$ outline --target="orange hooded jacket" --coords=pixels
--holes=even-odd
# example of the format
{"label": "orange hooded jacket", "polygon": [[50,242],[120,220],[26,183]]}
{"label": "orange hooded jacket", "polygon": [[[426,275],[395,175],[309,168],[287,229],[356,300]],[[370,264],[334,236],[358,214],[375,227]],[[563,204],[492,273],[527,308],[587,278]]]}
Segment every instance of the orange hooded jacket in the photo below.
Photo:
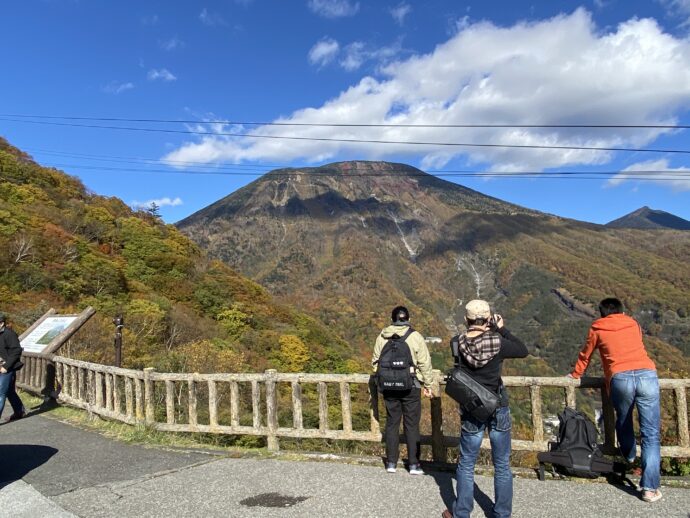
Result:
{"label": "orange hooded jacket", "polygon": [[599,348],[604,374],[608,384],[613,375],[619,372],[641,369],[647,369],[656,370],[655,364],[648,356],[642,340],[642,332],[638,323],[631,317],[621,313],[616,313],[596,320],[592,323],[585,345],[579,354],[578,359],[572,373],[573,378],[579,378],[583,375],[587,368],[594,349]]}

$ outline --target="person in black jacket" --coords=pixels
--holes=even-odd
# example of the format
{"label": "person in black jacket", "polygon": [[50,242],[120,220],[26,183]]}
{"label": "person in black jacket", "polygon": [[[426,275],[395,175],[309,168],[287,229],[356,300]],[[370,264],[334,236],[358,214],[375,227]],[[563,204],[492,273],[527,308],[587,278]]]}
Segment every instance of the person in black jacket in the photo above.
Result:
{"label": "person in black jacket", "polygon": [[25,409],[23,404],[15,389],[16,368],[21,358],[22,349],[16,332],[6,326],[6,318],[4,314],[0,314],[0,417],[4,409],[6,399],[10,399],[9,400],[14,412],[9,420],[15,420],[24,417],[25,413]]}
{"label": "person in black jacket", "polygon": [[489,304],[482,300],[472,300],[465,306],[465,317],[468,330],[452,339],[451,348],[457,351],[456,365],[485,387],[500,395],[501,403],[492,416],[483,423],[470,415],[461,415],[460,457],[456,471],[457,497],[452,511],[446,510],[442,513],[443,518],[462,518],[470,516],[474,503],[474,468],[484,434],[484,430],[488,428],[494,468],[495,502],[492,515],[496,517],[509,517],[512,512],[513,483],[510,467],[511,437],[512,420],[508,403],[508,394],[501,380],[502,363],[505,358],[525,358],[528,353],[526,346],[506,329],[501,315],[492,315]]}

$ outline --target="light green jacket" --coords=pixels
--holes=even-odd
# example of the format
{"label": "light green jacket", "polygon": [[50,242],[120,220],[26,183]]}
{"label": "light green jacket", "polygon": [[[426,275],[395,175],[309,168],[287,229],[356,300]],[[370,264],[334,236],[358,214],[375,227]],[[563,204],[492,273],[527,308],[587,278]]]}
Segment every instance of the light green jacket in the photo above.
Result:
{"label": "light green jacket", "polygon": [[[414,331],[407,337],[406,342],[410,349],[413,362],[416,368],[416,375],[421,384],[426,388],[430,387],[432,380],[432,368],[430,355],[424,338],[419,332]],[[387,341],[395,334],[402,336],[407,332],[408,326],[400,325],[392,325],[383,329],[377,338],[372,357],[372,366],[375,373],[377,367],[377,363],[383,348]]]}

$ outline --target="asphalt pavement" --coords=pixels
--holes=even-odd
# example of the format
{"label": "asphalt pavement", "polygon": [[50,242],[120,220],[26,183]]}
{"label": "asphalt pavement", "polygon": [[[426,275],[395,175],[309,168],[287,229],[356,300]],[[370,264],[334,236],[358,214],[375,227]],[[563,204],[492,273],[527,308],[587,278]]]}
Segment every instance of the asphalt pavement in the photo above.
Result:
{"label": "asphalt pavement", "polygon": [[[430,471],[424,476],[412,476],[402,469],[388,475],[381,467],[309,460],[286,460],[279,458],[233,458],[223,455],[140,446],[116,441],[57,421],[44,414],[0,426],[0,517],[34,518],[93,517],[380,517],[437,517],[454,499],[453,473],[445,471]],[[515,477],[513,517],[546,517],[569,516],[596,517],[690,517],[690,489],[663,487],[664,499],[653,504],[642,502],[629,487],[598,483],[529,479]],[[493,488],[493,478],[476,475],[474,517],[490,516]]]}

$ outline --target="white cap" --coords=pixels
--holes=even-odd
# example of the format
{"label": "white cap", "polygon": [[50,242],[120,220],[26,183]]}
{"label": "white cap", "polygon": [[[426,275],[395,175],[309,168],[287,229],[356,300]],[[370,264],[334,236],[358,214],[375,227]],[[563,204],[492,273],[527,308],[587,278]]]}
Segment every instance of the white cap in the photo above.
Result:
{"label": "white cap", "polygon": [[483,319],[487,319],[491,316],[491,311],[488,302],[481,300],[477,299],[469,301],[465,307],[465,312],[466,318],[470,320]]}

